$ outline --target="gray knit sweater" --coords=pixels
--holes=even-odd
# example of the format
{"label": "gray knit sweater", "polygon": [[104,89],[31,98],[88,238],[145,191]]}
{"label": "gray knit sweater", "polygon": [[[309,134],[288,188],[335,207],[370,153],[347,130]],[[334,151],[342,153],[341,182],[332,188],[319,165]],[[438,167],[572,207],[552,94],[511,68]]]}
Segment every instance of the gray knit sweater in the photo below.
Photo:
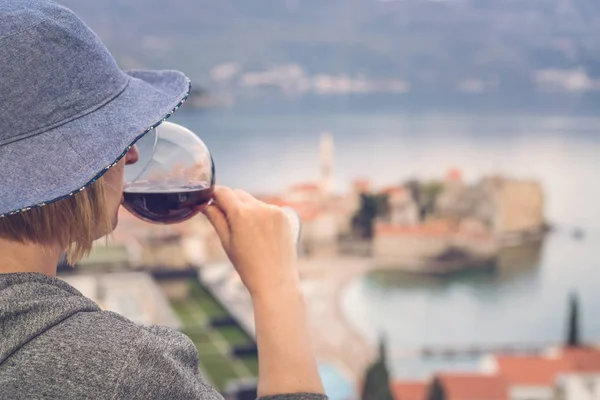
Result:
{"label": "gray knit sweater", "polygon": [[[157,326],[140,326],[115,313],[103,311],[92,301],[61,280],[36,273],[0,274],[0,399],[131,399],[222,399],[221,395],[204,380],[198,371],[198,353],[188,337],[169,328]],[[279,400],[324,400],[325,396],[306,394],[282,394],[271,398]]]}

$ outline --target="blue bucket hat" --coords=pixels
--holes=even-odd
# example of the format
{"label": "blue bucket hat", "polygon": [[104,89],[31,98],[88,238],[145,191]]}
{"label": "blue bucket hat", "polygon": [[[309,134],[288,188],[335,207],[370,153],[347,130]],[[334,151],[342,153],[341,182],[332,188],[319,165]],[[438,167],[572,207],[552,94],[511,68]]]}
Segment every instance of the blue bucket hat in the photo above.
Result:
{"label": "blue bucket hat", "polygon": [[98,179],[120,160],[139,138],[165,120],[187,99],[191,86],[189,79],[178,71],[122,71],[99,39],[72,11],[49,0],[0,0],[0,217],[15,214],[59,200],[81,191]]}

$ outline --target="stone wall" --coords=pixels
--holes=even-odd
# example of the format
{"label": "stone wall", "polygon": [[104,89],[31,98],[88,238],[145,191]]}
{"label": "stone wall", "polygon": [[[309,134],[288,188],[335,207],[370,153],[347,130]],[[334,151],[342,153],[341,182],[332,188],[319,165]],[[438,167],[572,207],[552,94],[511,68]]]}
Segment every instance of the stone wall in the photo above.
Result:
{"label": "stone wall", "polygon": [[436,204],[436,211],[440,217],[445,218],[459,222],[467,218],[478,220],[489,229],[490,233],[501,237],[504,235],[542,231],[544,224],[544,196],[542,188],[539,182],[535,181],[520,180],[502,177],[489,177],[474,185],[453,185],[446,188],[439,197]]}
{"label": "stone wall", "polygon": [[392,236],[376,235],[373,241],[373,256],[387,259],[408,260],[422,260],[438,256],[452,249],[459,249],[475,256],[485,257],[493,255],[497,252],[498,248],[496,241],[489,238],[481,238],[466,236],[458,234],[450,234],[437,236],[425,235],[396,235]]}
{"label": "stone wall", "polygon": [[504,179],[499,183],[495,192],[497,205],[496,218],[494,226],[496,233],[501,235],[506,234],[524,232],[536,232],[542,230],[545,222],[544,217],[544,198],[541,186],[538,182],[530,181],[524,181]]}

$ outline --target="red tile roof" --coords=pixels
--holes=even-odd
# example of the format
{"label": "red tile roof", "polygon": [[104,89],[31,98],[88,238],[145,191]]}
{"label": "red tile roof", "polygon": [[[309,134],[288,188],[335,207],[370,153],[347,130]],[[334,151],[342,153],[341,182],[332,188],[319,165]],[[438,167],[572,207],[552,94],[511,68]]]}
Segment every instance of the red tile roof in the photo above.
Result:
{"label": "red tile roof", "polygon": [[408,191],[405,187],[401,186],[389,186],[382,189],[381,189],[380,193],[391,195],[400,195],[404,194]]}
{"label": "red tile roof", "polygon": [[290,189],[292,191],[304,191],[309,192],[320,191],[321,189],[320,185],[317,183],[309,182],[307,183],[302,183],[291,186]]}
{"label": "red tile roof", "polygon": [[426,400],[427,392],[428,387],[426,383],[421,381],[398,381],[392,383],[392,393],[395,400]]}
{"label": "red tile roof", "polygon": [[537,356],[497,356],[496,360],[498,367],[497,373],[501,376],[511,385],[550,386],[554,384],[558,375],[573,370],[571,363],[565,359],[555,359]]}
{"label": "red tile roof", "polygon": [[453,168],[449,169],[446,176],[446,180],[452,182],[457,182],[459,183],[463,181],[462,176],[462,172],[460,169],[456,168]]}
{"label": "red tile roof", "polygon": [[600,372],[600,349],[589,347],[581,347],[579,348],[564,348],[561,350],[560,357],[571,365],[573,370],[577,372]]}
{"label": "red tile roof", "polygon": [[368,192],[371,190],[371,181],[367,179],[355,179],[353,183],[353,187],[359,191]]}
{"label": "red tile roof", "polygon": [[447,400],[508,400],[509,396],[507,383],[499,376],[477,374],[446,373],[437,375],[445,391]]}

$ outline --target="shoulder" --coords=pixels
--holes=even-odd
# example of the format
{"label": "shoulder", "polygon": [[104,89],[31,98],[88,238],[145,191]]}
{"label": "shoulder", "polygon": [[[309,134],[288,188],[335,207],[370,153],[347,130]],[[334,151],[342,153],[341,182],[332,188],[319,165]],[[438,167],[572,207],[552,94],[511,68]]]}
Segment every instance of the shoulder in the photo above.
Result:
{"label": "shoulder", "polygon": [[89,344],[101,347],[107,347],[122,344],[127,345],[124,350],[128,351],[137,343],[141,345],[145,340],[167,346],[173,346],[185,348],[189,351],[196,353],[193,343],[187,336],[176,330],[165,326],[145,325],[140,325],[116,313],[109,311],[99,311],[95,312],[80,312],[63,321],[56,327],[57,333],[68,333],[72,340],[81,341],[82,345]]}
{"label": "shoulder", "polygon": [[137,357],[160,353],[179,361],[196,371],[198,370],[198,354],[194,344],[187,336],[180,332],[165,326],[152,326],[139,325],[118,314],[108,311],[103,311],[94,313],[81,313],[65,321],[63,328],[71,333],[80,346],[85,346],[112,353],[119,356],[115,361],[121,362],[124,357]]}
{"label": "shoulder", "polygon": [[155,326],[141,327],[138,336],[132,345],[118,380],[116,390],[116,399],[196,399],[217,400],[223,397],[200,376],[199,369],[198,353],[192,341],[186,336],[167,327]]}
{"label": "shoulder", "polygon": [[50,353],[55,360],[67,360],[78,367],[77,374],[86,376],[86,385],[115,393],[114,399],[221,399],[220,395],[202,379],[198,371],[198,353],[192,341],[185,335],[168,327],[154,326],[141,326],[115,313],[105,311],[77,313],[59,324],[38,339],[43,339],[36,347]]}

